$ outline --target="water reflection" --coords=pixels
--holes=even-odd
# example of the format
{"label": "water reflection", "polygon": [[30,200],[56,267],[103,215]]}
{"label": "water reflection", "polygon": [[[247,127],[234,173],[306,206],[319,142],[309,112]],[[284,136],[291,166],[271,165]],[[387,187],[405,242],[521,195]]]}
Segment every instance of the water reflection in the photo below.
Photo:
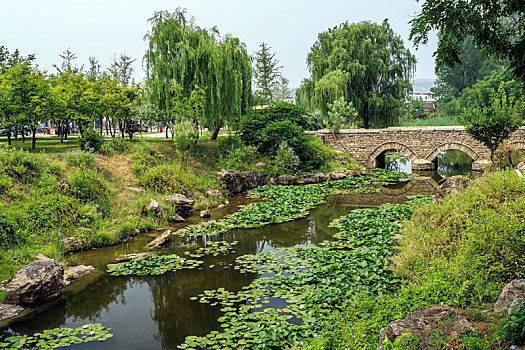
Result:
{"label": "water reflection", "polygon": [[[471,173],[472,165],[472,159],[465,153],[459,150],[448,150],[439,154],[435,159],[436,167],[436,171],[425,171],[425,176],[429,176],[438,181],[444,178],[457,175],[468,175]],[[407,155],[400,151],[394,150],[392,151],[388,151],[385,155],[385,168],[391,170],[412,173],[412,161]]]}

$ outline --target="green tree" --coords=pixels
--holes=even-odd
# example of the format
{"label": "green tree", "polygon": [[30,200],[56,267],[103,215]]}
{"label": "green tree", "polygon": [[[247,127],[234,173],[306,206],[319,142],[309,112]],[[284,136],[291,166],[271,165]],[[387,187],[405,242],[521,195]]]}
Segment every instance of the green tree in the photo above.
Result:
{"label": "green tree", "polygon": [[478,47],[482,47],[490,54],[501,60],[508,60],[512,71],[517,78],[525,81],[525,38],[523,34],[525,30],[525,3],[521,0],[459,0],[455,1],[443,0],[424,0],[420,12],[410,23],[412,27],[410,37],[417,46],[428,43],[429,32],[437,31],[440,38],[435,54],[437,66],[453,66],[460,62],[461,43],[470,36]]}
{"label": "green tree", "polygon": [[334,136],[343,128],[349,126],[351,122],[356,122],[357,112],[353,107],[352,104],[345,101],[343,97],[341,97],[329,105],[329,110],[326,116],[323,118],[324,126],[330,130]]}
{"label": "green tree", "polygon": [[494,168],[495,166],[493,156],[494,152],[502,142],[509,138],[510,134],[518,129],[521,124],[521,116],[523,113],[523,106],[519,103],[514,103],[514,99],[508,99],[502,82],[497,91],[492,90],[490,102],[487,106],[481,96],[477,106],[462,115],[462,121],[466,128],[466,130],[472,137],[486,146],[490,151],[490,158]]}
{"label": "green tree", "polygon": [[121,54],[119,58],[114,57],[111,65],[108,69],[109,73],[121,86],[127,87],[131,84],[132,76],[134,70],[132,65],[137,59],[133,59],[125,54]]}
{"label": "green tree", "polygon": [[307,62],[311,73],[311,78],[303,82],[297,93],[301,102],[308,106],[320,109],[325,116],[328,111],[328,104],[342,97],[356,108],[365,128],[389,126],[394,124],[401,114],[403,103],[408,93],[411,89],[410,79],[415,67],[415,58],[404,45],[402,39],[392,31],[387,19],[380,25],[368,22],[363,22],[351,24],[347,22],[327,31],[320,33],[307,58]]}
{"label": "green tree", "polygon": [[146,81],[146,88],[151,102],[159,108],[165,116],[169,116],[169,112],[172,107],[174,92],[170,87],[175,83],[180,85],[183,96],[188,97],[195,86],[201,87],[205,93],[205,105],[203,118],[205,125],[213,129],[211,140],[215,140],[224,122],[232,121],[239,118],[245,114],[251,94],[251,67],[245,44],[238,39],[230,36],[220,37],[218,31],[214,28],[208,30],[198,27],[193,20],[188,21],[185,16],[185,11],[179,9],[173,13],[164,11],[156,13],[148,20],[152,27],[145,37],[149,45],[147,52],[144,59],[147,76]]}
{"label": "green tree", "polygon": [[260,50],[255,55],[254,70],[255,84],[256,88],[255,92],[258,103],[268,104],[273,101],[274,91],[278,83],[279,83],[280,73],[279,61],[275,59],[275,53],[271,53],[271,48],[263,42],[260,46]]}
{"label": "green tree", "polygon": [[472,37],[468,36],[461,44],[459,59],[459,63],[451,67],[445,65],[437,67],[436,71],[437,79],[435,85],[431,90],[435,98],[442,104],[447,102],[454,98],[458,97],[465,88],[470,87],[494,71],[501,71],[503,67],[482,54],[482,49],[477,46],[473,41]]}

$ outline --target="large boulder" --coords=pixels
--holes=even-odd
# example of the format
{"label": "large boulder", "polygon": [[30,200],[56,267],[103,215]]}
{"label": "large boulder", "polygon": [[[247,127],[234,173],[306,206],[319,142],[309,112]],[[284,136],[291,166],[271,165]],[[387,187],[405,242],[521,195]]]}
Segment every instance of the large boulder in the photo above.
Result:
{"label": "large boulder", "polygon": [[494,311],[499,313],[500,312],[504,312],[508,314],[512,313],[520,303],[525,301],[525,279],[521,279],[519,280],[514,280],[505,286],[503,290],[498,299],[494,305]]}
{"label": "large boulder", "polygon": [[257,172],[251,172],[247,171],[242,173],[246,180],[245,185],[245,190],[249,190],[255,188],[264,184],[264,178],[262,174]]}
{"label": "large boulder", "polygon": [[223,169],[217,173],[218,180],[222,183],[227,195],[230,196],[243,192],[246,188],[246,177],[238,171],[233,172],[229,172]]}
{"label": "large boulder", "polygon": [[170,195],[165,198],[167,202],[171,202],[175,203],[177,210],[180,214],[184,216],[189,214],[193,209],[195,202],[196,201],[182,194],[176,194],[174,195]]}
{"label": "large boulder", "polygon": [[21,269],[13,278],[7,287],[5,297],[5,302],[11,304],[31,305],[41,301],[47,300],[57,296],[60,290],[65,287],[64,276],[64,269],[63,265],[53,260],[38,260]]}
{"label": "large boulder", "polygon": [[93,266],[79,265],[78,266],[68,267],[65,271],[64,275],[64,279],[70,281],[80,278],[89,274],[96,270]]}
{"label": "large boulder", "polygon": [[295,176],[289,175],[279,175],[275,180],[275,184],[280,185],[295,185],[297,182],[297,180]]}
{"label": "large boulder", "polygon": [[85,250],[88,248],[88,239],[83,235],[81,235],[77,237],[65,237],[63,238],[63,242],[64,252],[67,253],[75,252]]}
{"label": "large boulder", "polygon": [[467,186],[470,181],[471,180],[464,176],[454,176],[445,180],[437,189],[434,195],[433,200],[435,203],[449,196],[450,195],[458,192]]}
{"label": "large boulder", "polygon": [[386,338],[392,343],[398,338],[408,333],[412,336],[419,339],[419,344],[418,349],[440,349],[440,341],[456,338],[466,333],[474,330],[472,326],[464,317],[459,314],[458,310],[448,307],[436,306],[438,307],[423,307],[412,312],[409,318],[392,322],[380,332],[380,345],[378,350],[382,350],[386,347],[382,344]]}
{"label": "large boulder", "polygon": [[142,216],[148,216],[152,215],[157,217],[161,216],[163,212],[163,208],[162,207],[156,200],[152,199],[150,199],[149,203],[142,208]]}

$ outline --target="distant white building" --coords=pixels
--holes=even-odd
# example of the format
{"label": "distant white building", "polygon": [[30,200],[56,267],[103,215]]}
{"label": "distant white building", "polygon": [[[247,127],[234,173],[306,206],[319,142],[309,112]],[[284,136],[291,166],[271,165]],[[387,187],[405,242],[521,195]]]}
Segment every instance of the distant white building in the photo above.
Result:
{"label": "distant white building", "polygon": [[433,102],[435,101],[433,96],[431,93],[421,92],[413,92],[409,94],[409,100],[419,100],[425,102]]}

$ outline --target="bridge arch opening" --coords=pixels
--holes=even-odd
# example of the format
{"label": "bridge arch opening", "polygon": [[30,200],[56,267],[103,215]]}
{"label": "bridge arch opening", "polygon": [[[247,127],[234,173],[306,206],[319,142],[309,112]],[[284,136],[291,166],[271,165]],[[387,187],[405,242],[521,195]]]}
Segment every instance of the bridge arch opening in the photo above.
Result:
{"label": "bridge arch opening", "polygon": [[375,148],[368,156],[366,164],[368,168],[388,168],[392,170],[403,171],[409,173],[412,171],[412,163],[417,157],[415,152],[410,147],[398,142],[386,142]]}
{"label": "bridge arch opening", "polygon": [[461,150],[457,149],[448,149],[439,153],[432,161],[435,164],[435,168],[438,174],[443,178],[458,175],[467,175],[471,173],[472,169],[473,158],[468,154]]}

